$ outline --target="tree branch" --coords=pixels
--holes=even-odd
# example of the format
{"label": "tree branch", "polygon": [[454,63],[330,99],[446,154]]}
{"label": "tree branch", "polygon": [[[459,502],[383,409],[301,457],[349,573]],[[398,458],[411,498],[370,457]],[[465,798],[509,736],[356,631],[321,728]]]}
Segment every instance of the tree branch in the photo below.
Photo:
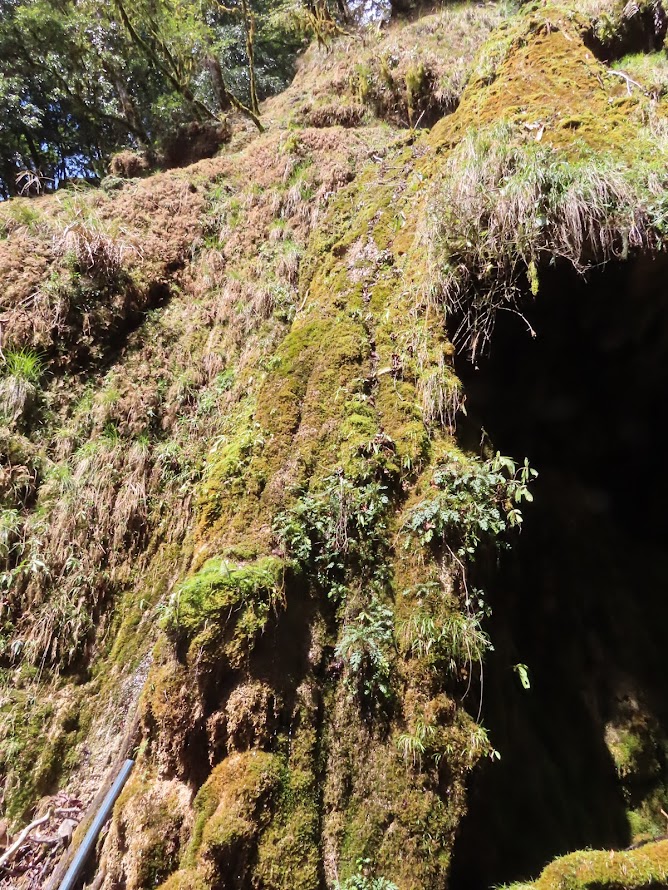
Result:
{"label": "tree branch", "polygon": [[[206,105],[196,98],[188,86],[180,82],[163,62],[155,51],[139,34],[132,24],[121,0],[113,0],[119,13],[122,22],[136,46],[143,51],[147,57],[180,95],[184,98],[199,115],[199,119],[215,120],[216,116]],[[167,56],[171,59],[171,54]]]}

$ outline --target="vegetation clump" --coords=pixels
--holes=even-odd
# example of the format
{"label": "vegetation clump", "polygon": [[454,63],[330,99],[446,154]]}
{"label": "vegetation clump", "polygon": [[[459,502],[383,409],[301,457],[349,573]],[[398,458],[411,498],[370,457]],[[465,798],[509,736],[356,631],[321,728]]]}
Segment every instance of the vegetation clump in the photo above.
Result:
{"label": "vegetation clump", "polygon": [[25,347],[17,350],[6,350],[0,357],[0,415],[9,423],[18,425],[21,421],[26,422],[31,411],[35,406],[38,393],[38,388],[43,372],[43,362],[39,354],[34,350]]}
{"label": "vegetation clump", "polygon": [[274,523],[274,531],[289,557],[295,561],[331,599],[338,603],[345,597],[347,580],[361,573],[370,581],[387,545],[387,529],[385,517],[390,502],[386,487],[376,481],[365,484],[354,483],[341,474],[326,479],[321,491],[298,496],[289,511],[278,514]]}
{"label": "vegetation clump", "polygon": [[363,707],[372,710],[389,704],[393,696],[392,683],[392,651],[394,647],[394,616],[390,608],[373,600],[369,606],[360,610],[345,622],[334,654],[344,663],[344,682]]}
{"label": "vegetation clump", "polygon": [[370,873],[371,859],[359,859],[357,866],[357,873],[353,875],[341,882],[337,881],[335,885],[335,890],[397,890],[396,885],[390,881],[381,876],[376,876]]}
{"label": "vegetation clump", "polygon": [[494,458],[485,461],[468,459],[463,466],[455,456],[449,465],[437,468],[433,475],[433,485],[437,492],[435,496],[413,506],[405,519],[404,528],[417,537],[421,544],[426,545],[435,542],[444,542],[449,551],[459,558],[466,559],[473,555],[483,540],[499,537],[509,527],[520,525],[523,519],[519,504],[534,499],[528,486],[538,473],[529,466],[527,459],[519,469],[514,461],[497,453]]}
{"label": "vegetation clump", "polygon": [[629,890],[638,890],[663,886],[668,880],[668,841],[664,841],[645,845],[636,850],[620,851],[582,851],[563,856],[547,866],[535,883],[512,885],[517,890],[533,888],[540,890],[591,890],[595,888],[616,888],[623,887]]}
{"label": "vegetation clump", "polygon": [[445,672],[457,677],[461,672],[470,677],[473,664],[481,664],[485,655],[493,646],[482,624],[488,613],[480,590],[472,590],[466,598],[465,608],[461,609],[461,603],[440,582],[431,582],[406,591],[404,595],[410,597],[413,607],[403,629],[403,644],[418,657],[424,659],[433,673],[440,676]]}

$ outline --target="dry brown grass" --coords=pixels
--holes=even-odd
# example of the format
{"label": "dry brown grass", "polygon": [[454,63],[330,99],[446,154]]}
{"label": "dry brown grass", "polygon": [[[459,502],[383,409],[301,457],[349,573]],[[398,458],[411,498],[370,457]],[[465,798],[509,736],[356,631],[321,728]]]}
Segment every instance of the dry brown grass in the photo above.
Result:
{"label": "dry brown grass", "polygon": [[572,162],[548,146],[542,146],[512,127],[501,126],[467,136],[453,152],[445,167],[444,175],[434,187],[425,238],[428,243],[433,266],[440,279],[439,294],[448,314],[460,320],[453,340],[476,354],[488,346],[498,310],[519,311],[519,302],[527,291],[538,293],[540,266],[549,260],[568,262],[581,274],[595,264],[626,258],[630,253],[659,248],[664,212],[660,204],[667,183],[661,165],[639,164],[632,167],[597,155]]}
{"label": "dry brown grass", "polygon": [[366,113],[401,127],[430,123],[453,110],[466,83],[471,63],[477,51],[493,29],[510,13],[503,3],[470,4],[458,3],[445,6],[441,11],[421,18],[412,23],[394,23],[381,29],[373,28],[338,38],[327,51],[312,46],[300,61],[299,72],[293,85],[282,95],[265,103],[268,119],[287,116],[306,126],[327,127],[335,125],[358,126]]}
{"label": "dry brown grass", "polygon": [[[130,340],[116,362],[87,390],[73,377],[62,391],[57,387],[68,367],[61,359],[50,360],[49,401],[61,413],[46,436],[51,459],[41,476],[30,477],[36,511],[19,505],[21,555],[6,564],[11,576],[8,608],[16,623],[14,655],[42,667],[56,668],[79,663],[90,656],[113,603],[149,563],[158,540],[180,540],[192,521],[191,485],[226,414],[282,335],[297,306],[300,258],[317,216],[364,161],[373,143],[352,130],[311,128],[288,141],[283,133],[268,134],[243,148],[233,167],[226,158],[202,162],[182,174],[165,174],[132,184],[111,196],[98,193],[53,198],[44,204],[45,228],[38,233],[48,251],[49,265],[38,283],[23,279],[24,299],[5,299],[4,323],[7,340],[40,344],[47,356],[76,337],[108,344],[118,321],[143,308],[154,280],[179,283],[181,291]],[[78,319],[71,285],[77,278],[106,280],[100,311],[90,304]],[[388,135],[371,130],[373,140],[386,140]],[[236,375],[224,376],[229,366],[236,367]]]}
{"label": "dry brown grass", "polygon": [[128,150],[116,153],[111,159],[109,165],[109,171],[111,175],[127,178],[137,178],[149,172],[149,164],[147,160],[142,154]]}
{"label": "dry brown grass", "polygon": [[118,238],[114,238],[86,220],[76,220],[65,227],[55,240],[55,251],[61,257],[72,255],[80,272],[94,279],[112,280],[121,272],[125,256],[134,250],[132,246]]}
{"label": "dry brown grass", "polygon": [[123,327],[131,316],[153,304],[161,296],[175,272],[188,260],[199,231],[203,199],[189,179],[177,173],[155,177],[149,188],[145,182],[136,183],[111,196],[99,192],[59,195],[38,200],[39,222],[29,229],[24,225],[10,229],[0,244],[0,259],[4,285],[0,300],[0,320],[4,344],[17,348],[28,345],[52,355],[57,349],[62,364],[68,361],[67,345],[74,347],[69,355],[75,362],[99,353],[110,332]]}

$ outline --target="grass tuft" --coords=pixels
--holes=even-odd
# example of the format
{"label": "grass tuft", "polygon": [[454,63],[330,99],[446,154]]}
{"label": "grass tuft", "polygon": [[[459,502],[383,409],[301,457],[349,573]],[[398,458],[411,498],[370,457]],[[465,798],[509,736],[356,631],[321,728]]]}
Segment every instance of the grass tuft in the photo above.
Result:
{"label": "grass tuft", "polygon": [[0,376],[11,377],[35,385],[39,384],[44,368],[42,356],[34,350],[26,348],[15,350],[5,350],[0,357]]}
{"label": "grass tuft", "polygon": [[630,167],[600,155],[586,154],[573,161],[552,148],[533,141],[521,141],[513,127],[504,124],[469,134],[452,153],[444,173],[433,189],[427,234],[432,261],[440,284],[435,293],[448,314],[460,320],[452,340],[475,356],[488,346],[498,309],[517,311],[520,298],[529,291],[537,295],[540,270],[546,263],[567,262],[582,274],[595,265],[645,250],[658,250],[668,231],[667,176],[660,164],[640,163]]}

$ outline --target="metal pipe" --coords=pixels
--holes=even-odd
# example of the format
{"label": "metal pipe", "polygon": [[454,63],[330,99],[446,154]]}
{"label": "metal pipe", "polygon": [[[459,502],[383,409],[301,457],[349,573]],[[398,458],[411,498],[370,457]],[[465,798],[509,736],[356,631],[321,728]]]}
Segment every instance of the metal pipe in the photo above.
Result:
{"label": "metal pipe", "polygon": [[134,764],[133,760],[127,758],[121,768],[119,774],[107,793],[82,842],[75,854],[72,862],[60,885],[59,890],[75,890],[79,878],[88,857],[94,848],[99,832],[110,815],[113,807],[125,784]]}

